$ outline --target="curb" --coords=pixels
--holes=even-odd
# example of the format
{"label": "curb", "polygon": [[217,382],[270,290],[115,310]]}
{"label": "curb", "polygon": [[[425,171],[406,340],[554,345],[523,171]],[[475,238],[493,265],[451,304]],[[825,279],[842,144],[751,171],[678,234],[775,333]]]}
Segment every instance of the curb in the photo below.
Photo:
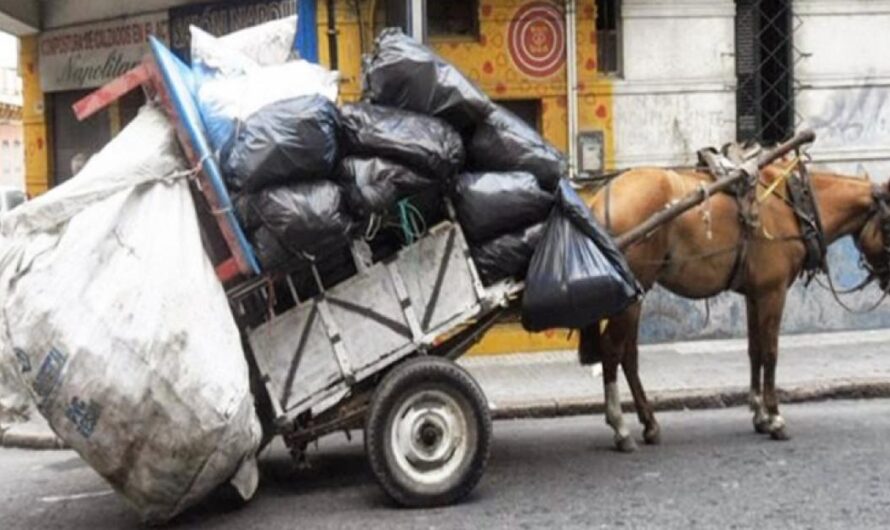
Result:
{"label": "curb", "polygon": [[[832,400],[837,399],[863,399],[890,398],[890,380],[840,380],[806,384],[778,391],[780,402],[785,404]],[[655,411],[668,411],[714,409],[748,405],[748,388],[737,388],[721,389],[655,392],[650,397],[650,401]],[[498,420],[540,418],[550,418],[604,413],[605,409],[604,402],[599,399],[562,399],[560,400],[543,400],[492,406],[492,418]],[[634,410],[632,401],[622,401],[623,412],[630,412]]]}
{"label": "curb", "polygon": [[[846,400],[863,399],[890,398],[890,380],[840,380],[801,385],[787,389],[779,389],[779,398],[781,403],[789,404],[842,399]],[[650,395],[650,401],[655,411],[660,412],[669,411],[715,409],[748,405],[748,389],[739,387],[730,389],[697,390],[658,392]],[[605,409],[604,402],[598,399],[563,399],[511,403],[506,405],[491,404],[492,418],[496,420],[551,418],[603,413]],[[66,444],[53,433],[37,434],[30,432],[15,432],[15,426],[0,432],[0,447],[7,448],[42,450],[59,450],[68,448]],[[622,401],[623,412],[630,412],[634,409],[632,401]]]}
{"label": "curb", "polygon": [[59,450],[68,448],[67,444],[53,433],[16,432],[15,425],[0,432],[0,448],[19,449],[46,450]]}

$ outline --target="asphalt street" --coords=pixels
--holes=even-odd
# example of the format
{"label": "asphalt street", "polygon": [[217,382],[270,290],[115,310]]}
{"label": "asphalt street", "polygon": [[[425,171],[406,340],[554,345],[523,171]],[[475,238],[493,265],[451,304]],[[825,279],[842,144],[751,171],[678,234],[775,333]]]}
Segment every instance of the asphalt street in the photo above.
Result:
{"label": "asphalt street", "polygon": [[[262,458],[263,477],[257,498],[241,509],[219,501],[206,503],[178,518],[171,528],[289,529],[294,528],[683,528],[890,528],[890,400],[834,401],[786,406],[783,410],[794,438],[788,442],[775,442],[753,432],[748,411],[743,408],[662,413],[663,443],[626,456],[612,450],[611,434],[600,416],[496,422],[492,459],[481,486],[460,506],[429,510],[395,509],[376,485],[365,464],[360,437],[348,443],[341,434],[325,440],[314,450],[312,470],[295,471],[282,447],[275,447]],[[42,452],[0,449],[0,525],[1,529],[72,528],[94,529],[139,527],[139,520],[107,485],[71,451]]]}

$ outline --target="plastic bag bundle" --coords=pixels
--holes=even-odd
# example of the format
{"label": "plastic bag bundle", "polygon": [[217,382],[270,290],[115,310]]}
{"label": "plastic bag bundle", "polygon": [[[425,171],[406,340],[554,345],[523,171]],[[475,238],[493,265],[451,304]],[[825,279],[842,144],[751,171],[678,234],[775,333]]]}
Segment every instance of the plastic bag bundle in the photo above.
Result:
{"label": "plastic bag bundle", "polygon": [[234,138],[232,143],[223,150],[222,168],[228,184],[232,189],[252,192],[271,185],[279,185],[329,177],[338,160],[339,111],[331,101],[324,97],[315,95],[299,97],[277,102],[266,106],[248,118]]}
{"label": "plastic bag bundle", "polygon": [[533,129],[511,112],[498,106],[483,122],[479,124],[467,146],[468,156],[468,167],[475,171],[526,171],[535,175],[543,188],[550,191],[555,190],[559,181],[567,172],[567,161],[562,153],[546,141]]}
{"label": "plastic bag bundle", "polygon": [[468,239],[474,242],[483,242],[512,231],[538,223],[546,219],[553,205],[553,196],[540,188],[536,179],[532,174],[524,172],[492,173],[464,173],[458,177],[453,196],[458,219]]}
{"label": "plastic bag bundle", "polygon": [[[341,246],[348,242],[353,226],[341,189],[335,183],[323,180],[267,188],[244,199],[237,201],[236,206],[240,208],[239,217],[249,225],[262,224],[257,233],[265,228],[283,250],[294,256],[311,256],[323,252],[329,247]],[[268,240],[256,246],[276,249]],[[265,267],[270,260],[264,260],[262,248],[258,252]]]}
{"label": "plastic bag bundle", "polygon": [[381,33],[376,42],[376,50],[364,67],[364,85],[365,99],[377,104],[399,108],[442,118],[460,131],[479,123],[492,111],[492,102],[479,88],[459,71],[428,48],[405,34],[399,28],[388,28]]}
{"label": "plastic bag bundle", "polygon": [[371,157],[382,157],[403,164],[441,180],[449,179],[457,173],[463,165],[465,156],[461,137],[452,127],[440,119],[411,112],[363,103],[345,105],[341,110],[343,149],[346,153]]}
{"label": "plastic bag bundle", "polygon": [[506,278],[523,278],[536,248],[543,236],[546,224],[538,223],[522,230],[503,235],[485,243],[470,246],[471,254],[478,269],[483,283],[489,285]]}
{"label": "plastic bag bundle", "polygon": [[623,256],[607,233],[598,224],[585,204],[565,179],[558,186],[556,205],[547,223],[543,239],[536,249],[528,270],[522,308],[522,324],[528,331],[539,331],[552,328],[583,328],[623,310],[638,299],[641,290]]}
{"label": "plastic bag bundle", "polygon": [[147,107],[74,178],[2,218],[0,228],[7,242],[0,250],[0,338],[4,363],[11,363],[55,432],[131,503],[147,521],[164,522],[202,499],[219,485],[229,480],[246,499],[256,490],[258,475],[255,458],[261,435],[254,408],[240,335],[224,292],[204,251],[183,160],[172,128],[159,110]]}
{"label": "plastic bag bundle", "polygon": [[439,182],[424,177],[407,167],[383,158],[367,158],[350,156],[343,159],[339,165],[336,180],[344,189],[349,207],[355,217],[363,219],[374,213],[380,214],[394,206],[398,200],[437,186]]}

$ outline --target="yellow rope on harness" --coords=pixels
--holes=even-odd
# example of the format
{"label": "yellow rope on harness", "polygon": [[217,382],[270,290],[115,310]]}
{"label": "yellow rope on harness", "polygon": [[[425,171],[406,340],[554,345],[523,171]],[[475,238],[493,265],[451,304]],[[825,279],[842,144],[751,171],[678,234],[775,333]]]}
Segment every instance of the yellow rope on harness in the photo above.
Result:
{"label": "yellow rope on harness", "polygon": [[774,194],[779,185],[785,182],[789,176],[790,176],[800,163],[800,158],[798,155],[785,170],[784,169],[777,179],[758,197],[758,202],[763,203],[770,195]]}
{"label": "yellow rope on harness", "polygon": [[[774,194],[780,185],[785,182],[798,166],[801,160],[800,155],[792,160],[789,166],[783,170],[773,183],[764,190],[763,194],[757,198],[758,203],[763,203],[769,196]],[[761,222],[761,226],[764,236],[769,240],[775,239]]]}

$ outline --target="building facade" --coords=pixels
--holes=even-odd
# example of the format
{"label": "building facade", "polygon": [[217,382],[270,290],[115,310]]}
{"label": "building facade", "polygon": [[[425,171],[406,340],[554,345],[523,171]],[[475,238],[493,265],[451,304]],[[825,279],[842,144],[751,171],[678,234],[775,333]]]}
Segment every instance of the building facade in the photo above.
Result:
{"label": "building facade", "polygon": [[16,67],[0,67],[0,186],[24,189],[25,182],[23,136],[22,115],[22,84]]}
{"label": "building facade", "polygon": [[[570,156],[577,173],[591,173],[644,165],[669,166],[692,164],[697,149],[734,140],[778,141],[802,127],[813,127],[820,137],[810,152],[818,166],[884,180],[890,169],[890,61],[885,54],[890,40],[890,0],[448,0],[316,0],[320,61],[341,71],[343,100],[355,100],[361,96],[361,55],[372,50],[374,36],[385,26],[400,25],[421,36],[435,51],[454,63],[494,99],[512,109]],[[36,194],[71,177],[73,159],[94,153],[127,123],[145,99],[134,93],[83,124],[74,120],[70,105],[139,60],[148,34],[158,35],[180,54],[187,55],[189,23],[220,34],[296,12],[295,0],[247,0],[243,1],[145,0],[140,2],[41,0],[37,23],[29,13],[17,16],[21,26],[31,23],[32,31],[22,30],[21,69],[24,80],[24,117],[28,189]],[[732,294],[716,298],[707,312],[703,302],[684,301],[657,290],[647,301],[644,337],[649,340],[744,335],[743,301]],[[890,323],[890,312],[881,310],[864,317],[846,315],[821,287],[793,289],[785,322],[787,332],[879,326]],[[840,284],[850,286],[860,276],[853,244],[844,241],[832,249],[832,267]],[[499,343],[498,348],[525,349],[530,342],[548,347],[566,343],[555,333],[553,340],[524,336]],[[10,7],[21,3],[0,0],[0,12],[15,15]],[[849,302],[854,305],[877,295],[867,290]]]}

